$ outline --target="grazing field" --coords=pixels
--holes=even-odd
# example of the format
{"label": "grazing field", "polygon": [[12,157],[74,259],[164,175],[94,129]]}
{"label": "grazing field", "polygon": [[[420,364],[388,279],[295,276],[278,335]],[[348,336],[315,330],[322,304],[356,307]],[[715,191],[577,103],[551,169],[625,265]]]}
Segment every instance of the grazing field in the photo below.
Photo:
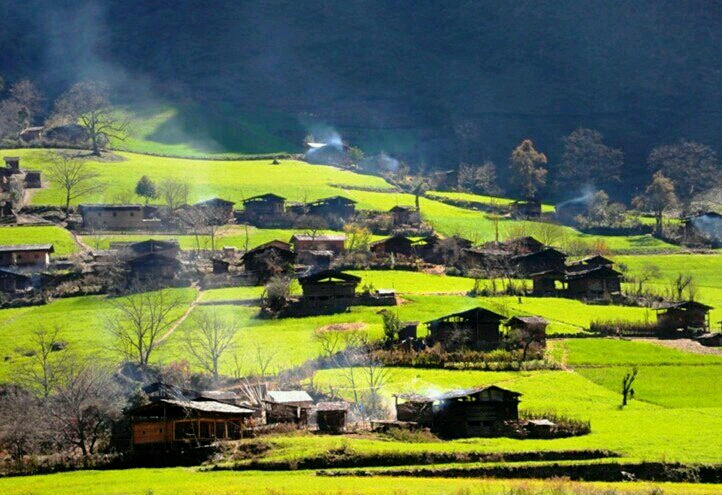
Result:
{"label": "grazing field", "polygon": [[10,226],[6,227],[0,227],[0,245],[27,244],[38,244],[53,243],[55,252],[54,255],[58,256],[71,254],[77,252],[78,248],[71,234],[66,230],[60,227],[54,226]]}
{"label": "grazing field", "polygon": [[616,256],[614,260],[627,266],[631,275],[639,274],[648,266],[656,266],[659,270],[659,276],[651,279],[650,283],[669,286],[671,280],[680,274],[691,275],[698,286],[705,287],[722,288],[722,254],[717,253],[713,254],[678,254],[658,255]]}
{"label": "grazing field", "polygon": [[0,492],[6,495],[39,495],[49,493],[56,495],[127,495],[131,494],[176,495],[194,494],[215,495],[297,495],[331,494],[336,495],[542,495],[548,494],[561,495],[706,495],[722,493],[722,488],[716,485],[708,485],[673,483],[580,483],[561,480],[511,480],[386,477],[365,478],[351,477],[322,478],[309,471],[280,473],[266,472],[201,472],[196,469],[173,468],[169,469],[136,469],[117,471],[87,471],[39,476],[0,479]]}
{"label": "grazing field", "polygon": [[[511,205],[515,200],[508,198],[460,192],[434,191],[429,191],[430,196],[436,196],[456,201],[461,201],[484,204],[491,206],[502,206]],[[542,204],[542,213],[553,213],[555,210],[555,206],[550,204]]]}

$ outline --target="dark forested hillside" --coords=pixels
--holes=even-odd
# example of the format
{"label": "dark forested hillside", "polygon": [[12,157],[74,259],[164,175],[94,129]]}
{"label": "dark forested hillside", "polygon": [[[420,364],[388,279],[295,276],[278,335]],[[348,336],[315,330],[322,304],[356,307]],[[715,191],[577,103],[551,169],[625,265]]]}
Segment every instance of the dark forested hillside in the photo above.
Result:
{"label": "dark forested hillside", "polygon": [[[31,0],[0,5],[0,72],[7,80],[30,75],[52,96],[77,79],[104,77],[113,80],[126,96],[160,98],[177,103],[186,111],[179,117],[188,130],[209,133],[228,148],[244,147],[246,151],[270,151],[269,146],[300,149],[303,137],[321,123],[336,128],[347,140],[368,151],[383,150],[405,156],[410,162],[444,169],[489,158],[503,167],[512,149],[527,136],[549,155],[551,169],[560,160],[564,135],[581,126],[601,130],[607,143],[624,150],[627,192],[641,184],[645,158],[652,147],[685,138],[722,148],[722,62],[722,5],[719,1],[639,0],[600,1],[462,0],[433,1],[325,0],[243,0],[208,2],[178,0],[171,2],[140,0],[54,1]],[[279,140],[269,143],[240,137],[267,121]]]}

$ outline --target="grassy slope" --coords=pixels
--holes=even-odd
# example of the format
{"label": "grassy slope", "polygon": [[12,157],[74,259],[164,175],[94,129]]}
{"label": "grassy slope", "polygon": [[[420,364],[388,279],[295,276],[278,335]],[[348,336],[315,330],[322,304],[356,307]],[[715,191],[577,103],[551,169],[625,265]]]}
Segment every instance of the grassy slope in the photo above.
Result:
{"label": "grassy slope", "polygon": [[78,250],[77,246],[69,232],[61,227],[53,226],[32,226],[24,227],[0,227],[0,245],[53,243],[56,255],[65,255],[74,253]]}

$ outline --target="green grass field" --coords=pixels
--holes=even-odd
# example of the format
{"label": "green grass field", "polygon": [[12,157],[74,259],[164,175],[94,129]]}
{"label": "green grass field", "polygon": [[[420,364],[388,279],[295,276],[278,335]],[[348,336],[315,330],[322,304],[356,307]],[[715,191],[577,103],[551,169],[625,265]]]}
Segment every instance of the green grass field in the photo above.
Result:
{"label": "green grass field", "polygon": [[55,251],[54,255],[59,256],[71,254],[79,250],[71,234],[66,230],[60,227],[54,226],[10,226],[8,227],[0,227],[0,245],[27,244],[37,244],[52,243]]}

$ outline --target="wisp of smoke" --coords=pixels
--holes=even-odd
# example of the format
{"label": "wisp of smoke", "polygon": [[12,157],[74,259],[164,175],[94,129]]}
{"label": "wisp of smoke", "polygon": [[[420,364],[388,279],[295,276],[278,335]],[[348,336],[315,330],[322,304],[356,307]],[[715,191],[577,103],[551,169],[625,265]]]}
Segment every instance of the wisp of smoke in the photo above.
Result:
{"label": "wisp of smoke", "polygon": [[557,208],[562,208],[567,205],[574,204],[589,203],[596,192],[593,186],[589,185],[585,185],[581,191],[581,195],[571,199],[561,202],[556,205]]}

